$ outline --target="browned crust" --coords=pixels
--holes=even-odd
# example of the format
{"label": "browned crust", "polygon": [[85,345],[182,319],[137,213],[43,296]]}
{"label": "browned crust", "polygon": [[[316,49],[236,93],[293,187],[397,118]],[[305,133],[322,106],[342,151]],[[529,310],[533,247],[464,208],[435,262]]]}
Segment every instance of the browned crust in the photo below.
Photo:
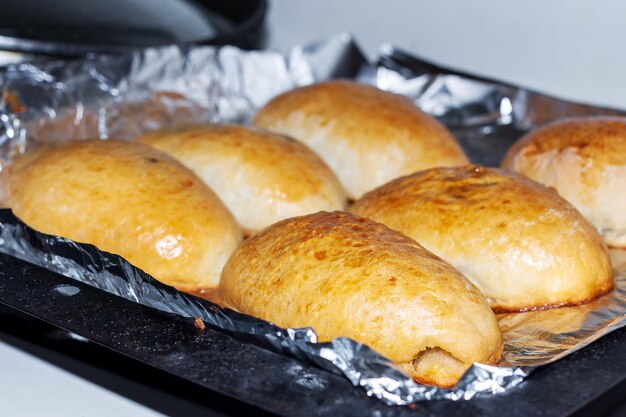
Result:
{"label": "browned crust", "polygon": [[610,164],[619,165],[626,163],[626,155],[624,151],[626,147],[626,117],[582,117],[561,120],[545,125],[525,135],[509,149],[502,162],[502,167],[507,168],[511,167],[513,160],[521,153],[526,156],[531,156],[554,150],[561,152],[568,148],[575,148],[578,154],[586,158],[590,158]]}
{"label": "browned crust", "polygon": [[626,245],[621,245],[623,246],[612,244],[607,242],[607,247],[610,249],[622,250],[626,249]]}
{"label": "browned crust", "polygon": [[[470,162],[462,148],[448,129],[437,120],[419,109],[408,98],[357,82],[343,80],[318,83],[289,91],[274,98],[258,112],[253,123],[258,126],[292,136],[308,145],[323,158],[339,177],[350,197],[357,198],[366,192],[396,177],[436,166],[455,166]],[[384,158],[378,158],[384,152]]]}
{"label": "browned crust", "polygon": [[428,385],[435,386],[441,388],[452,388],[456,386],[456,383],[452,384],[437,383],[436,381],[427,378],[423,378],[413,377],[411,379],[416,382],[423,385]]}
{"label": "browned crust", "polygon": [[221,306],[222,307],[227,307],[219,288],[196,288],[183,291],[187,293],[197,297],[205,299]]}
{"label": "browned crust", "polygon": [[486,362],[486,364],[494,366],[497,366],[501,359],[504,348],[503,342],[500,346],[499,350],[492,355]]}
{"label": "browned crust", "polygon": [[[447,384],[440,382],[435,381],[435,380],[430,378],[426,378],[412,377],[415,382],[425,385],[430,385],[439,387],[444,388],[451,388],[455,387],[458,382],[451,384]],[[493,366],[497,366],[501,359],[504,347],[504,343],[501,343],[499,349],[490,356],[487,360],[481,363]],[[450,355],[454,357],[451,353]],[[470,364],[468,367],[472,365]]]}
{"label": "browned crust", "polygon": [[[406,234],[432,249],[445,259],[454,263],[461,256],[474,256],[473,264],[487,261],[483,252],[472,250],[473,246],[481,248],[494,240],[493,236],[505,233],[509,236],[523,236],[526,243],[550,252],[563,251],[574,260],[583,254],[569,240],[557,247],[549,236],[554,236],[575,221],[579,226],[576,237],[585,243],[586,253],[602,269],[592,273],[587,267],[576,269],[576,279],[585,283],[575,290],[568,290],[567,282],[563,280],[563,293],[558,298],[539,293],[529,297],[536,288],[542,288],[540,281],[530,286],[529,281],[518,281],[527,288],[515,287],[515,300],[495,291],[485,292],[495,312],[525,311],[580,304],[611,291],[612,283],[607,251],[597,230],[568,203],[553,191],[516,173],[470,165],[461,168],[441,168],[425,171],[397,179],[367,194],[350,208],[352,212],[370,217]],[[510,280],[515,259],[509,259],[505,264],[494,262],[493,267],[498,269],[499,276]],[[532,223],[547,210],[557,210],[561,214],[548,223]],[[493,277],[496,272],[484,273],[484,267],[478,276],[472,276],[479,282],[484,279],[486,284],[495,287]],[[498,250],[503,251],[512,246],[528,248],[518,243],[521,238],[507,242]],[[474,242],[466,249],[460,242]],[[529,226],[536,226],[532,233],[527,232]],[[531,223],[518,223],[522,218]],[[450,249],[450,241],[457,242]],[[558,268],[549,274],[559,273]],[[517,263],[517,271],[523,271]],[[493,231],[487,235],[484,230]]]}
{"label": "browned crust", "polygon": [[15,158],[0,176],[3,204],[12,208],[17,215],[36,230],[96,245],[101,249],[120,255],[158,280],[183,290],[201,286],[217,286],[222,265],[240,240],[241,232],[232,215],[215,194],[192,172],[171,157],[146,145],[127,141],[109,139],[72,141],[30,149],[25,154]]}
{"label": "browned crust", "polygon": [[[191,169],[220,195],[220,190],[200,168],[204,165],[209,165],[219,168],[219,172],[230,169],[224,161],[236,160],[239,173],[250,171],[256,172],[253,183],[248,176],[248,185],[266,189],[274,189],[281,194],[281,201],[296,202],[308,196],[342,191],[337,179],[330,169],[319,156],[305,145],[289,137],[253,127],[233,124],[196,124],[183,127],[159,130],[136,137],[135,141],[146,144],[170,155]],[[236,189],[237,183],[226,182],[230,187]]]}
{"label": "browned crust", "polygon": [[514,313],[520,313],[532,311],[538,311],[564,307],[580,306],[591,302],[611,292],[614,288],[612,280],[607,288],[603,288],[597,291],[593,296],[577,301],[567,301],[559,303],[547,303],[542,305],[517,308],[506,307],[494,305],[491,306],[495,314]]}
{"label": "browned crust", "polygon": [[[228,304],[240,311],[288,327],[312,326],[317,332],[320,340],[329,340],[338,336],[351,337],[372,347],[401,366],[407,366],[417,353],[429,348],[439,348],[448,352],[462,364],[496,359],[503,343],[499,327],[491,321],[492,312],[478,290],[457,271],[409,238],[369,219],[341,212],[321,213],[281,221],[256,235],[240,246],[224,268],[220,285]],[[437,379],[437,369],[431,377],[405,369],[409,375]],[[443,383],[450,382],[448,374],[442,371]],[[423,317],[432,318],[432,322],[424,323]]]}

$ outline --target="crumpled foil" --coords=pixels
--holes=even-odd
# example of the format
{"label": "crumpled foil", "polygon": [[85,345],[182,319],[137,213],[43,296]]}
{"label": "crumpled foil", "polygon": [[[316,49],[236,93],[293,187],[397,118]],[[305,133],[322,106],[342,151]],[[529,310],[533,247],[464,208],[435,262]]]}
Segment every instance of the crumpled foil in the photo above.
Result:
{"label": "crumpled foil", "polygon": [[[496,166],[510,144],[532,127],[561,117],[601,114],[625,114],[618,111],[568,102],[502,83],[441,68],[385,46],[377,63],[368,65],[350,37],[342,35],[327,41],[295,48],[287,55],[274,52],[245,52],[232,47],[200,47],[184,50],[176,47],[154,48],[126,56],[94,56],[79,61],[13,65],[0,70],[0,163],[4,164],[33,144],[84,138],[130,138],[147,130],[198,122],[248,122],[259,107],[277,94],[294,87],[331,78],[353,78],[410,97],[419,107],[443,121],[455,134],[474,163]],[[0,210],[0,251],[144,305],[188,317],[196,317],[239,338],[316,365],[331,372],[342,374],[369,394],[393,406],[434,399],[459,400],[502,393],[520,383],[537,368],[555,361],[626,324],[626,253],[614,252],[616,290],[587,305],[498,316],[506,344],[500,366],[474,364],[452,390],[420,385],[399,371],[390,361],[364,345],[345,337],[319,344],[314,329],[284,329],[264,321],[232,311],[161,284],[120,257],[66,239],[37,233],[16,219],[9,210]]]}
{"label": "crumpled foil", "polygon": [[463,147],[472,162],[489,166],[497,166],[510,146],[522,135],[532,128],[555,120],[569,117],[603,115],[618,115],[625,116],[626,112],[613,109],[571,102],[508,84],[444,68],[411,56],[388,45],[383,45],[377,64],[364,68],[359,76],[362,81],[376,85],[380,88],[409,97],[418,107],[442,121],[454,134]]}

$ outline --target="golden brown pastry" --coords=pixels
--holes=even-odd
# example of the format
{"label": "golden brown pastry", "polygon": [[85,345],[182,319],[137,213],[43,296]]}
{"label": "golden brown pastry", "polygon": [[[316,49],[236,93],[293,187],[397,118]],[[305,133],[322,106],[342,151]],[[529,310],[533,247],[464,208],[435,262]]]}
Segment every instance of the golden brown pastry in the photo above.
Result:
{"label": "golden brown pastry", "polygon": [[333,81],[292,90],[275,98],[259,111],[253,123],[258,126],[294,137],[309,146],[320,155],[338,176],[350,198],[356,199],[364,193],[397,177],[432,167],[464,165],[469,161],[463,151],[449,131],[435,119],[422,112],[407,98],[358,83],[346,81]]}
{"label": "golden brown pastry", "polygon": [[496,312],[519,311],[584,303],[609,291],[613,287],[611,266],[607,249],[597,231],[575,208],[553,191],[518,174],[497,169],[470,165],[465,167],[432,169],[395,180],[365,195],[351,207],[351,212],[371,218],[407,235],[454,266],[477,285]]}
{"label": "golden brown pastry", "polygon": [[142,144],[113,140],[91,140],[78,142],[70,142],[31,150],[16,159],[2,175],[3,205],[12,208],[16,215],[36,230],[96,245],[100,249],[118,254],[164,283],[186,291],[200,291],[216,287],[224,264],[241,239],[242,234],[234,218],[215,195],[199,178],[168,155]]}
{"label": "golden brown pastry", "polygon": [[224,268],[220,288],[227,304],[242,312],[288,327],[312,326],[322,342],[341,336],[349,337],[368,345],[400,365],[404,371],[420,382],[452,387],[472,362],[497,363],[502,350],[502,337],[494,315],[478,290],[455,269],[410,239],[376,222],[347,213],[320,213],[285,220],[270,227],[245,242],[233,255]]}
{"label": "golden brown pastry", "polygon": [[610,117],[593,117],[563,120],[538,129],[526,135],[509,150],[502,164],[504,168],[514,170],[548,186],[556,188],[560,195],[572,203],[601,233],[609,246],[619,248],[626,248],[626,118]]}
{"label": "golden brown pastry", "polygon": [[140,136],[136,139],[171,155],[192,170],[212,188],[247,232],[254,233],[282,219],[324,210],[339,210],[345,208],[346,196],[336,177],[324,162],[312,151],[302,144],[286,137],[257,129],[234,125],[202,125],[178,129],[165,130]]}

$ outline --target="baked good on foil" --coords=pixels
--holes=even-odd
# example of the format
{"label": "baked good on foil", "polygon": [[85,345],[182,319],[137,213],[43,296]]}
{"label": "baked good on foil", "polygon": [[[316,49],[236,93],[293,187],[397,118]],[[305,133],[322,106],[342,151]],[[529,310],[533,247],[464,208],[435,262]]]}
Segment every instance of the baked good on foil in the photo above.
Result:
{"label": "baked good on foil", "polygon": [[519,174],[498,169],[470,165],[462,167],[430,169],[397,179],[365,195],[349,209],[356,214],[371,218],[407,235],[454,266],[477,285],[496,312],[520,311],[584,303],[608,292],[613,288],[612,272],[608,251],[598,232],[575,208],[554,191]]}
{"label": "baked good on foil", "polygon": [[366,85],[348,81],[331,81],[300,88],[285,93],[273,99],[257,113],[253,123],[258,126],[290,136],[306,144],[321,156],[337,175],[352,200],[358,198],[364,193],[397,177],[432,167],[462,165],[468,163],[467,157],[450,132],[438,121],[420,110],[407,98]]}
{"label": "baked good on foil", "polygon": [[285,327],[313,327],[322,342],[341,336],[349,337],[368,345],[398,364],[409,375],[420,382],[452,387],[473,362],[497,364],[502,351],[502,337],[495,316],[478,289],[454,268],[409,238],[369,219],[343,212],[319,213],[288,219],[271,226],[244,242],[233,254],[224,268],[220,288],[227,306]]}
{"label": "baked good on foil", "polygon": [[600,231],[609,247],[626,248],[626,117],[590,117],[569,119],[555,122],[530,132],[512,146],[503,161],[502,166],[521,173],[534,180],[556,189],[561,196],[573,204]]}
{"label": "baked good on foil", "polygon": [[146,145],[117,140],[72,141],[30,149],[23,155],[17,157],[1,174],[2,205],[12,209],[16,216],[38,231],[92,244],[103,250],[118,254],[162,282],[182,290],[194,292],[210,291],[217,286],[223,266],[229,256],[242,239],[242,233],[234,218],[218,198],[196,175],[169,156]]}
{"label": "baked good on foil", "polygon": [[247,233],[252,234],[280,220],[324,210],[340,210],[345,208],[347,201],[345,193],[337,178],[327,165],[311,150],[301,143],[287,137],[255,128],[238,125],[205,124],[157,131],[139,136],[136,140],[154,147],[172,156],[196,173],[205,183],[211,187],[233,214]]}

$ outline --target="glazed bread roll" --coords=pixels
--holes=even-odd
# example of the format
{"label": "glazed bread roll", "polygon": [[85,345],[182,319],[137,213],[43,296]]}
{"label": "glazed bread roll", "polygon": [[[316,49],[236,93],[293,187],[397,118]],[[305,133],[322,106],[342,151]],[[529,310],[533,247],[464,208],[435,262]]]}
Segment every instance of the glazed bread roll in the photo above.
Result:
{"label": "glazed bread roll", "polygon": [[224,263],[241,240],[242,234],[234,218],[210,189],[190,171],[169,156],[142,144],[113,140],[92,140],[66,143],[30,150],[16,159],[2,175],[3,205],[11,208],[18,217],[35,229],[45,233],[59,235],[76,241],[90,243],[106,251],[119,254],[160,281],[186,291],[201,291],[217,287]]}
{"label": "glazed bread roll", "polygon": [[309,146],[320,155],[338,176],[350,198],[356,199],[364,193],[397,177],[432,167],[464,165],[469,161],[463,151],[449,131],[435,119],[422,112],[407,98],[358,83],[345,81],[322,83],[290,91],[275,98],[259,111],[254,121],[255,125],[291,136]]}
{"label": "glazed bread roll", "polygon": [[626,248],[626,118],[607,117],[573,119],[557,122],[538,129],[526,135],[510,149],[502,164],[504,168],[514,170],[548,186],[554,187],[561,195],[575,206],[600,232],[609,246],[619,248]]}
{"label": "glazed bread roll", "polygon": [[478,290],[456,270],[412,240],[373,221],[346,212],[320,213],[285,220],[270,227],[248,240],[237,249],[224,268],[220,288],[227,304],[240,311],[288,327],[313,326],[321,342],[342,336],[349,337],[368,345],[398,364],[412,377],[423,383],[452,387],[472,362],[497,363],[502,350],[502,337],[494,315]]}
{"label": "glazed bread roll", "polygon": [[464,167],[432,169],[395,180],[367,194],[351,207],[351,212],[374,219],[418,241],[426,248],[450,263],[477,285],[496,312],[520,311],[584,303],[609,291],[613,285],[609,254],[600,236],[590,223],[572,206],[555,192],[518,174],[497,169],[470,165]]}
{"label": "glazed bread roll", "polygon": [[345,208],[346,196],[338,180],[325,163],[312,151],[302,144],[286,137],[263,131],[259,129],[233,125],[203,125],[155,132],[141,136],[136,139],[171,155],[192,170],[210,186],[235,216],[239,223],[249,233],[254,233],[282,219],[324,210],[339,210]]}

